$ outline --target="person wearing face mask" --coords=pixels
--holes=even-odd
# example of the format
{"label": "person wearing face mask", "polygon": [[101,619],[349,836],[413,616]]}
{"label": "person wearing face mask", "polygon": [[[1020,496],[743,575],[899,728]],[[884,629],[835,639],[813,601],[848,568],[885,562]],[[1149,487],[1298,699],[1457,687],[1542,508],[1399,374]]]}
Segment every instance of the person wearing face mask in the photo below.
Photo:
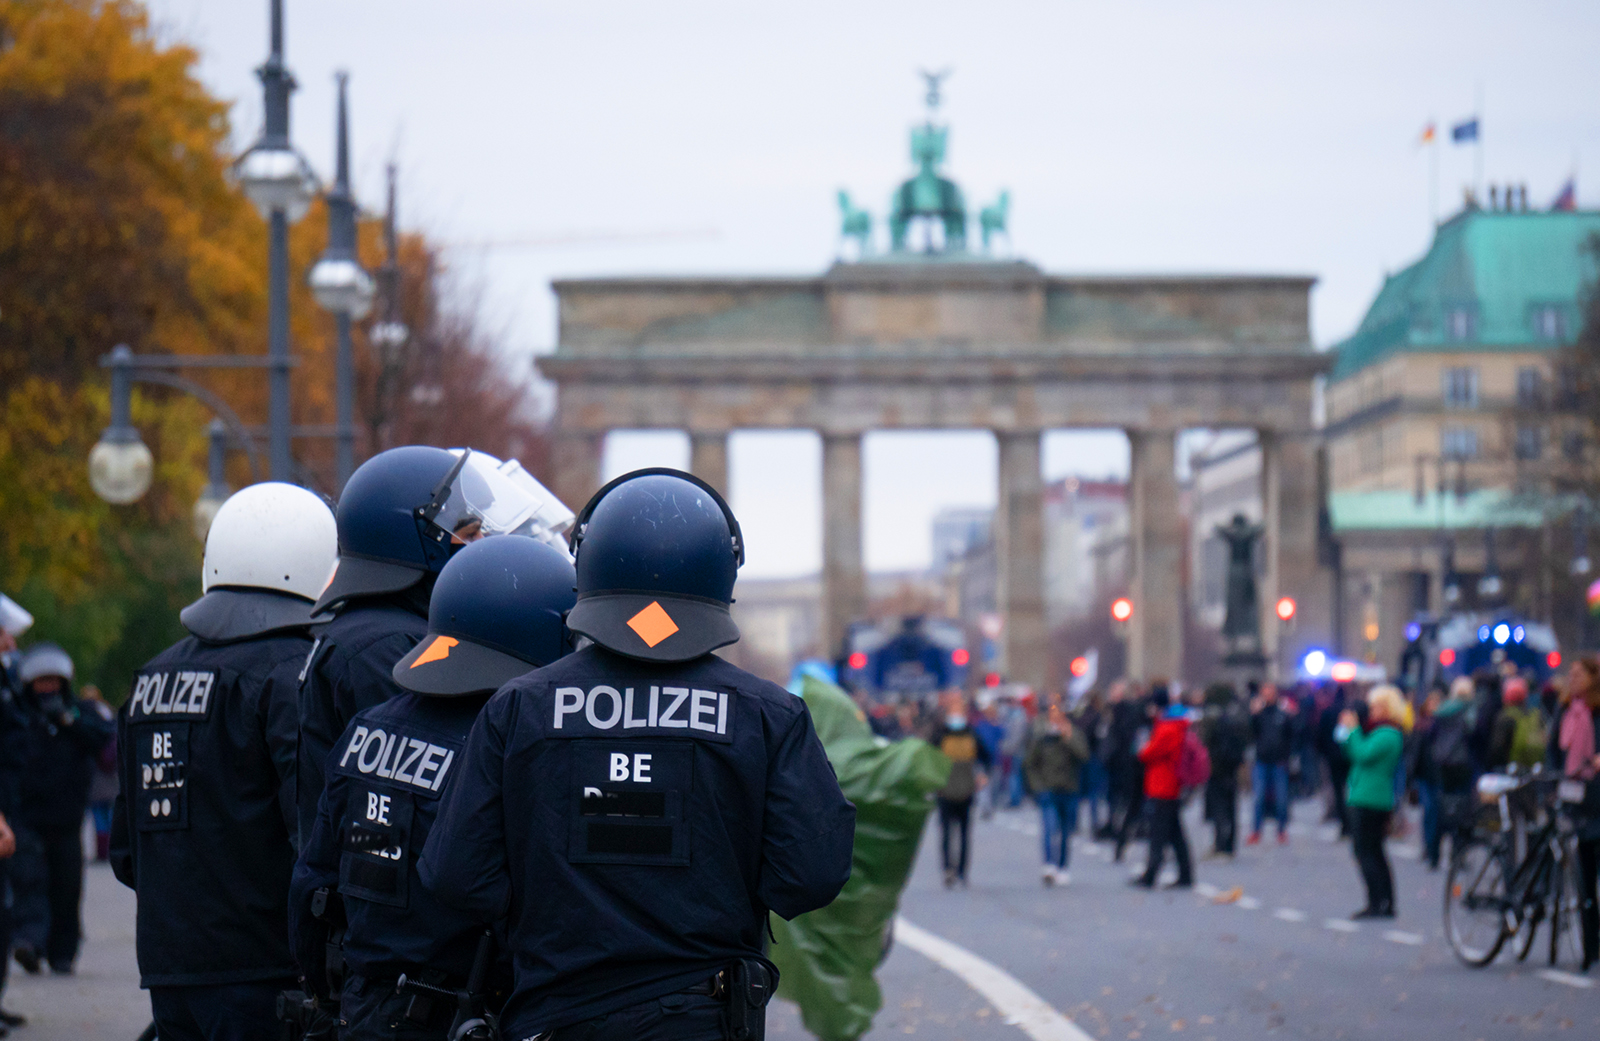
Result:
{"label": "person wearing face mask", "polygon": [[1069,884],[1070,841],[1078,816],[1080,776],[1090,757],[1089,743],[1083,728],[1076,726],[1063,710],[1059,695],[1052,695],[1044,712],[1034,726],[1027,748],[1024,766],[1028,783],[1040,806],[1044,863],[1041,878],[1046,887]]}
{"label": "person wearing face mask", "polygon": [[20,704],[27,740],[15,827],[18,851],[12,877],[16,914],[16,958],[31,974],[39,971],[42,956],[57,975],[72,974],[80,940],[80,914],[84,864],[81,834],[95,760],[114,734],[114,726],[95,711],[83,709],[73,691],[74,665],[67,653],[55,644],[38,644],[26,651],[18,672],[23,688]]}
{"label": "person wearing face mask", "polygon": [[972,804],[977,793],[985,784],[991,762],[987,751],[970,728],[968,703],[960,692],[950,692],[943,699],[944,718],[927,740],[950,760],[952,768],[947,784],[937,794],[941,831],[941,848],[945,887],[966,886],[969,857],[969,839]]}

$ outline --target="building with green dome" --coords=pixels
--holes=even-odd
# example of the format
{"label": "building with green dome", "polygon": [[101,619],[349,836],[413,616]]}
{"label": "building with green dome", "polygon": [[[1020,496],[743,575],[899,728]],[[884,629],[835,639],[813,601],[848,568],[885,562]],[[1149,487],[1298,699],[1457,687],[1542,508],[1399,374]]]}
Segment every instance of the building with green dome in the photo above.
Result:
{"label": "building with green dome", "polygon": [[1483,209],[1470,205],[1438,227],[1427,254],[1386,281],[1354,334],[1336,346],[1325,395],[1329,522],[1340,550],[1343,650],[1393,666],[1402,645],[1404,628],[1418,613],[1507,607],[1561,625],[1562,588],[1577,578],[1547,568],[1554,540],[1570,548],[1575,496],[1558,492],[1592,454],[1582,418],[1568,405],[1559,356],[1581,327],[1584,299],[1596,282],[1600,211],[1539,212],[1517,207]]}

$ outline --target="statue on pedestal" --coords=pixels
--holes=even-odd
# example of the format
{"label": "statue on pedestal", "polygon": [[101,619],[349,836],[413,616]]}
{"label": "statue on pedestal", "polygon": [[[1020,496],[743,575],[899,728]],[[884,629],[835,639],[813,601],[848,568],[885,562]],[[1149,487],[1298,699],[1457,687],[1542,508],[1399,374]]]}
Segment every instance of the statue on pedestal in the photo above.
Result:
{"label": "statue on pedestal", "polygon": [[1229,546],[1225,593],[1225,618],[1222,632],[1225,646],[1224,663],[1230,665],[1264,665],[1260,620],[1259,601],[1255,572],[1255,547],[1264,532],[1262,526],[1250,524],[1242,514],[1236,514],[1227,526],[1218,526],[1215,531]]}

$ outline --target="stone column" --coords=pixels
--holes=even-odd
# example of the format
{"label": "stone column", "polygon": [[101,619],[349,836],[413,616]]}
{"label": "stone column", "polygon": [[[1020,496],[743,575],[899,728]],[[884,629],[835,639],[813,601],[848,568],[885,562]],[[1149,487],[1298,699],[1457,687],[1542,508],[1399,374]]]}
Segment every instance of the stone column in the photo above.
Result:
{"label": "stone column", "polygon": [[1135,612],[1129,628],[1128,674],[1142,680],[1178,678],[1182,667],[1184,610],[1182,562],[1182,520],[1179,512],[1174,430],[1130,430],[1130,493],[1131,595]]}
{"label": "stone column", "polygon": [[862,546],[862,439],[859,433],[840,434],[824,433],[822,467],[823,533],[822,646],[818,649],[824,658],[831,659],[840,654],[848,624],[865,616],[866,596]]}
{"label": "stone column", "polygon": [[728,494],[728,433],[723,431],[713,432],[690,431],[691,452],[690,457],[690,472],[708,483],[726,498]]}
{"label": "stone column", "polygon": [[996,432],[999,462],[999,502],[994,529],[997,548],[998,605],[1005,622],[1003,662],[1007,678],[1043,692],[1047,677],[1047,638],[1044,604],[1044,565],[1041,458],[1041,433],[1033,432]]}
{"label": "stone column", "polygon": [[[1292,674],[1300,657],[1310,648],[1333,649],[1333,597],[1331,577],[1318,561],[1319,488],[1318,457],[1312,437],[1260,430],[1261,460],[1265,569],[1260,589],[1264,646],[1269,659],[1284,677]],[[1296,617],[1288,627],[1278,621],[1275,611],[1279,597],[1290,596],[1296,601]]]}
{"label": "stone column", "polygon": [[600,485],[601,465],[605,434],[585,431],[562,431],[558,428],[554,435],[551,450],[551,491],[574,512],[580,511]]}

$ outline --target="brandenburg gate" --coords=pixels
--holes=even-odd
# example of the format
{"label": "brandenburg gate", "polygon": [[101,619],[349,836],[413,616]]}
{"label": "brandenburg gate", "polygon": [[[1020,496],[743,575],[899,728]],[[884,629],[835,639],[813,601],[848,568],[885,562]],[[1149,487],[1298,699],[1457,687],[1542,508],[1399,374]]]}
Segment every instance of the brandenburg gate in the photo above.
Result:
{"label": "brandenburg gate", "polygon": [[[635,277],[558,280],[559,332],[556,350],[537,364],[558,387],[553,450],[555,491],[576,507],[599,485],[603,438],[610,429],[673,428],[688,431],[693,472],[726,489],[728,433],[751,428],[816,430],[822,438],[824,653],[838,654],[847,624],[866,610],[862,544],[862,438],[868,431],[892,429],[991,430],[998,444],[999,492],[996,525],[1006,676],[1040,688],[1046,679],[1041,448],[1043,432],[1060,428],[1121,428],[1131,444],[1129,674],[1140,678],[1177,677],[1183,660],[1185,539],[1176,471],[1176,436],[1185,428],[1253,428],[1261,437],[1265,561],[1260,583],[1263,639],[1268,656],[1326,643],[1331,635],[1331,583],[1318,565],[1319,471],[1311,420],[1314,378],[1327,368],[1310,339],[1308,276],[1056,276],[1023,261],[967,251],[960,191],[935,173],[944,138],[931,115],[913,134],[913,155],[923,167],[897,194],[890,222],[897,250],[865,256],[810,278]],[[1281,629],[1271,607],[1281,595],[1294,596],[1301,608],[1292,633]],[[924,216],[935,221],[921,251],[905,230]],[[997,222],[984,210],[984,238],[1004,225],[1004,196]],[[843,199],[847,233],[862,216]]]}

